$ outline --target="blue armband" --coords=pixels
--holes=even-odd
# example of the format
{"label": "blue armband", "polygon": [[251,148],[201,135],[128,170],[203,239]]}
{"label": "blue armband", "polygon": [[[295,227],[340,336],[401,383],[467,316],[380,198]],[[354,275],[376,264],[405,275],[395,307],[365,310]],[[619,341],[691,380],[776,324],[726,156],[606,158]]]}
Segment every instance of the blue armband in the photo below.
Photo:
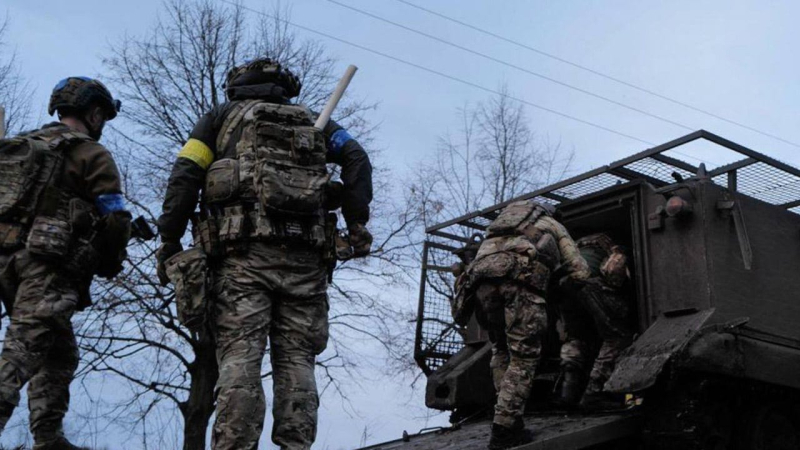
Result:
{"label": "blue armband", "polygon": [[354,138],[350,135],[345,129],[341,128],[334,132],[331,136],[329,140],[329,152],[335,155],[339,154],[343,149],[345,144]]}
{"label": "blue armband", "polygon": [[97,197],[95,204],[101,215],[106,215],[113,212],[121,211],[125,211],[125,202],[122,194],[102,194]]}

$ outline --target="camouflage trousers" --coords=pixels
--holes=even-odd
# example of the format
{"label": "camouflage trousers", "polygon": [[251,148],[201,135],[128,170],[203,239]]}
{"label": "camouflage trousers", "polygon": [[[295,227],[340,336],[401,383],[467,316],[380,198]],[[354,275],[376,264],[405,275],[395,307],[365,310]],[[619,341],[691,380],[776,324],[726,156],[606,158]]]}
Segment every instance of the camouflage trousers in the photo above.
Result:
{"label": "camouflage trousers", "polygon": [[[18,282],[13,308],[0,359],[0,402],[9,406],[8,413],[19,403],[21,389],[27,382],[31,430],[37,442],[49,441],[60,435],[63,419],[68,409],[70,397],[69,387],[79,363],[78,349],[71,322],[79,299],[78,287],[73,277],[61,273],[53,266],[31,258],[24,250],[16,254],[9,264],[13,264]],[[9,417],[0,417],[3,427]]]}
{"label": "camouflage trousers", "polygon": [[262,382],[262,362],[269,344],[273,386],[273,416],[272,441],[283,450],[308,450],[316,438],[318,397],[314,373],[315,357],[325,349],[328,337],[328,311],[326,270],[318,251],[282,248],[261,243],[251,243],[243,250],[226,256],[213,267],[215,305],[213,311],[213,328],[217,343],[217,357],[220,372],[217,388],[217,415],[212,434],[212,449],[217,450],[241,450],[256,449],[262,432],[266,406]]}
{"label": "camouflage trousers", "polygon": [[493,355],[490,363],[494,381],[498,396],[495,408],[494,423],[511,428],[517,420],[522,417],[530,394],[536,369],[541,355],[542,342],[547,330],[547,316],[545,299],[527,288],[510,283],[499,285],[484,284],[477,289],[476,296],[486,317],[493,345]]}
{"label": "camouflage trousers", "polygon": [[565,297],[562,302],[561,312],[567,337],[561,348],[561,359],[563,368],[570,368],[585,373],[591,370],[586,393],[600,392],[613,371],[617,359],[621,352],[631,344],[634,332],[628,298],[620,293],[598,286],[583,289],[579,295]]}

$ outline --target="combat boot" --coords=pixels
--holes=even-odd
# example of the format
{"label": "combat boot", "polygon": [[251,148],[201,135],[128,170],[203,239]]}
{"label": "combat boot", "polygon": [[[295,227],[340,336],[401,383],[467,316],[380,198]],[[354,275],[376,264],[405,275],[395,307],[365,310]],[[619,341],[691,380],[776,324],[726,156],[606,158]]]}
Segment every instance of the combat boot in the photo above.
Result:
{"label": "combat boot", "polygon": [[518,418],[511,428],[496,424],[492,424],[491,436],[488,448],[490,450],[503,450],[512,448],[521,445],[532,442],[534,433],[524,427],[522,420]]}
{"label": "combat boot", "polygon": [[584,377],[582,371],[572,368],[566,368],[563,374],[561,388],[559,397],[556,402],[558,406],[566,408],[573,408],[577,406],[584,392]]}

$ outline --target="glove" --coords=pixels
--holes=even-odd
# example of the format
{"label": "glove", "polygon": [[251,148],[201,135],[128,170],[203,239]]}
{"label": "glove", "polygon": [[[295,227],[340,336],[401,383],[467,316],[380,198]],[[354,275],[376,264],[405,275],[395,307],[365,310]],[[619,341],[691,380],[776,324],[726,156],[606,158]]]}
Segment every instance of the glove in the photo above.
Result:
{"label": "glove", "polygon": [[106,215],[102,220],[102,224],[92,244],[99,257],[98,267],[95,273],[99,276],[108,279],[112,279],[123,270],[123,263],[127,257],[126,247],[130,238],[131,228],[130,230],[131,217],[130,213],[126,211],[117,211]]}
{"label": "glove", "polygon": [[368,255],[371,249],[371,245],[373,241],[373,238],[371,234],[367,229],[364,224],[356,223],[348,226],[350,244],[353,248],[353,257],[362,257]]}
{"label": "glove", "polygon": [[168,258],[184,250],[180,242],[162,242],[162,243],[156,253],[157,265],[157,275],[162,286],[166,286],[171,282],[167,275],[165,263]]}

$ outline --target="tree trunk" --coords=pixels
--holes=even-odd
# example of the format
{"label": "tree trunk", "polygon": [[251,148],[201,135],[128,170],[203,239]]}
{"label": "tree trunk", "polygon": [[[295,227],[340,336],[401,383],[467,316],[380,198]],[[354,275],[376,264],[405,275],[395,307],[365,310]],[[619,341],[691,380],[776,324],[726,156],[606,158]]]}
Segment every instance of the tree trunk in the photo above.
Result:
{"label": "tree trunk", "polygon": [[184,420],[184,441],[183,450],[206,450],[206,434],[210,419],[214,411],[214,390],[218,377],[218,369],[215,352],[215,343],[209,332],[203,331],[200,337],[199,344],[194,348],[196,357],[189,370],[191,379],[188,398],[181,408]]}

